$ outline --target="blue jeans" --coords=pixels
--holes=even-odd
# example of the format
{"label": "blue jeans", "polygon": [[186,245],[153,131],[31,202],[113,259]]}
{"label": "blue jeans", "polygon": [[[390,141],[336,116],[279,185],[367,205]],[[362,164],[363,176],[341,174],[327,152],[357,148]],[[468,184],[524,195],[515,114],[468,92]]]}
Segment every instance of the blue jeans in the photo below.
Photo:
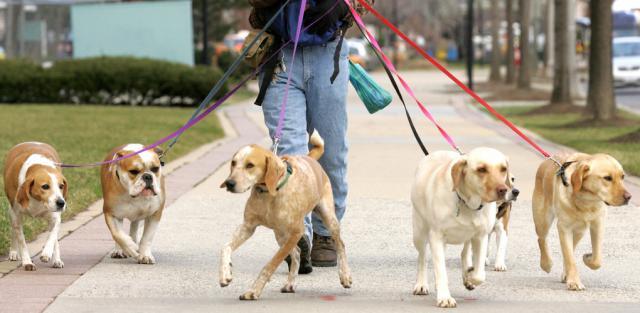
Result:
{"label": "blue jeans", "polygon": [[[342,48],[339,63],[340,71],[333,84],[329,81],[334,69],[333,59],[337,41],[318,46],[298,47],[293,68],[290,67],[293,48],[290,44],[283,51],[286,71],[274,75],[274,79],[267,90],[262,106],[265,121],[272,139],[276,129],[283,98],[288,72],[293,69],[291,79],[281,140],[278,149],[278,155],[306,155],[308,151],[308,134],[315,129],[325,141],[325,153],[319,161],[329,177],[332,187],[337,218],[341,220],[346,209],[347,184],[346,178],[348,145],[346,137],[347,123],[346,101],[349,73],[346,42]],[[312,232],[324,236],[331,236],[317,214],[311,214],[305,218],[305,233],[311,240]]]}

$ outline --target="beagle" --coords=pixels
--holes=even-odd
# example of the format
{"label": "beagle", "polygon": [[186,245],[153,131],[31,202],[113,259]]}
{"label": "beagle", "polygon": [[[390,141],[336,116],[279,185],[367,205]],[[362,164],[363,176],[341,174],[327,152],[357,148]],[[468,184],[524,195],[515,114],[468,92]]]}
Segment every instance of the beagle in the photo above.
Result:
{"label": "beagle", "polygon": [[304,233],[303,218],[313,210],[319,214],[331,233],[337,248],[340,282],[344,288],[351,288],[352,280],[347,261],[344,244],[340,236],[340,226],[335,214],[334,202],[329,178],[317,161],[324,152],[324,144],[322,139],[315,131],[310,140],[312,148],[307,156],[286,156],[279,158],[272,152],[255,145],[246,146],[238,151],[232,158],[230,175],[220,186],[233,193],[241,193],[251,190],[251,194],[245,206],[244,221],[234,233],[231,241],[222,248],[219,267],[219,281],[222,288],[228,286],[232,280],[231,265],[231,253],[252,236],[257,226],[264,226],[273,230],[280,248],[270,261],[262,270],[251,288],[240,296],[240,300],[255,300],[259,298],[264,287],[278,266],[289,255],[292,261],[285,286],[280,291],[284,293],[294,293],[294,280],[298,273],[300,262],[300,252],[296,244]]}
{"label": "beagle", "polygon": [[[161,163],[159,156],[162,152],[159,147],[119,161],[115,163],[106,164],[101,167],[101,181],[104,201],[103,210],[105,220],[115,242],[115,248],[111,254],[111,258],[124,258],[131,257],[141,264],[155,264],[155,259],[151,252],[151,245],[163,212],[165,201],[165,191]],[[142,144],[128,144],[114,149],[106,156],[105,161],[116,159],[144,148]],[[128,236],[124,231],[123,221],[126,217],[131,222]],[[142,236],[139,240],[138,235],[141,221],[145,221]]]}
{"label": "beagle", "polygon": [[40,261],[47,263],[52,260],[52,267],[61,268],[65,266],[61,259],[58,239],[62,213],[66,207],[66,200],[68,189],[67,181],[59,167],[60,159],[55,149],[48,144],[36,142],[26,142],[17,145],[10,149],[6,157],[4,171],[5,193],[10,203],[11,208],[9,212],[12,228],[12,238],[9,256],[10,261],[21,260],[25,271],[36,271],[36,267],[32,262],[25,239],[22,226],[24,216],[48,218],[50,233],[40,255]]}
{"label": "beagle", "polygon": [[557,218],[557,225],[563,259],[563,272],[561,280],[569,290],[580,291],[585,289],[580,279],[575,262],[574,256],[575,248],[588,228],[589,228],[592,246],[592,253],[583,254],[583,262],[594,271],[600,268],[602,261],[602,240],[604,233],[604,222],[606,214],[606,206],[620,206],[628,204],[632,196],[626,189],[623,181],[625,174],[622,166],[617,160],[607,154],[599,154],[591,155],[580,153],[575,153],[557,156],[558,162],[565,164],[564,174],[559,175],[558,166],[551,160],[546,160],[539,166],[536,176],[532,207],[535,226],[540,252],[540,266],[545,272],[549,273],[552,267],[552,261],[548,249],[546,239],[550,227]]}
{"label": "beagle", "polygon": [[507,158],[499,151],[489,148],[477,148],[464,155],[447,151],[438,151],[423,158],[418,167],[411,194],[413,209],[413,237],[414,245],[418,252],[418,274],[413,294],[418,295],[428,295],[428,288],[426,270],[426,246],[429,245],[436,275],[437,306],[445,308],[456,307],[456,302],[449,292],[445,260],[445,245],[450,244],[463,244],[470,241],[473,252],[473,263],[469,264],[468,251],[464,249],[461,256],[463,283],[467,289],[473,289],[484,282],[486,277],[484,266],[487,254],[488,235],[495,225],[497,210],[496,201],[504,201],[509,189],[506,182],[509,171]]}

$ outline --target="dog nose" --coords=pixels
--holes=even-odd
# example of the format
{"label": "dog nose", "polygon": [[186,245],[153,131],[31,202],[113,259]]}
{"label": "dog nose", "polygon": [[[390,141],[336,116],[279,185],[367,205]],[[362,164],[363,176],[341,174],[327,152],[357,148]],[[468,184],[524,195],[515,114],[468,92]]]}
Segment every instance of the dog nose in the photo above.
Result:
{"label": "dog nose", "polygon": [[63,209],[66,203],[63,199],[57,199],[56,202],[57,209],[59,210]]}
{"label": "dog nose", "polygon": [[508,190],[507,187],[501,186],[502,187],[498,187],[496,191],[497,191],[498,196],[502,197],[505,196]]}
{"label": "dog nose", "polygon": [[513,190],[512,188],[512,194],[514,198],[518,197],[518,196],[520,192],[519,190],[514,188]]}
{"label": "dog nose", "polygon": [[225,181],[225,185],[228,191],[229,190],[233,190],[235,188],[236,184],[237,183],[233,180],[230,179]]}
{"label": "dog nose", "polygon": [[143,181],[148,182],[152,182],[153,180],[153,176],[151,174],[145,173],[142,177]]}
{"label": "dog nose", "polygon": [[632,195],[627,191],[626,190],[623,196],[624,200],[625,200],[625,204],[628,204],[632,197]]}

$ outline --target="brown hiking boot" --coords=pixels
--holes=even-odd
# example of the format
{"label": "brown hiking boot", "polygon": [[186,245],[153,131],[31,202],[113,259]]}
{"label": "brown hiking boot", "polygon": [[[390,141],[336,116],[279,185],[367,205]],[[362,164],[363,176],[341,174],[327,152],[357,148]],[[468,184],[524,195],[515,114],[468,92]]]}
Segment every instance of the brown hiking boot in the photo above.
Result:
{"label": "brown hiking boot", "polygon": [[313,241],[311,253],[311,262],[314,267],[333,267],[337,265],[337,256],[336,251],[335,244],[332,238],[319,235],[314,233],[313,237]]}
{"label": "brown hiking boot", "polygon": [[[310,257],[310,241],[307,235],[305,233],[300,239],[297,245],[300,249],[300,265],[299,269],[298,274],[310,274],[313,270]],[[285,260],[290,270],[291,263],[291,259],[288,255]]]}

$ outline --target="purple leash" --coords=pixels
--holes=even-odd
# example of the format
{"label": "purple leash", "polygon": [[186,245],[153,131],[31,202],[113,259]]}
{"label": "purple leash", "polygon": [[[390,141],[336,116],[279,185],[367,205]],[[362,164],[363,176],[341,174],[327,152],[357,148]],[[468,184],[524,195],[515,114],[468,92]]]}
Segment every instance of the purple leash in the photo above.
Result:
{"label": "purple leash", "polygon": [[282,131],[284,124],[285,115],[289,92],[291,80],[291,76],[293,71],[294,63],[298,45],[304,17],[304,13],[306,8],[307,0],[302,0],[299,12],[298,19],[294,41],[293,51],[287,76],[287,81],[285,86],[284,95],[280,110],[278,122],[274,136],[273,140],[273,144],[272,151],[277,155],[278,146],[280,141],[282,137]]}

